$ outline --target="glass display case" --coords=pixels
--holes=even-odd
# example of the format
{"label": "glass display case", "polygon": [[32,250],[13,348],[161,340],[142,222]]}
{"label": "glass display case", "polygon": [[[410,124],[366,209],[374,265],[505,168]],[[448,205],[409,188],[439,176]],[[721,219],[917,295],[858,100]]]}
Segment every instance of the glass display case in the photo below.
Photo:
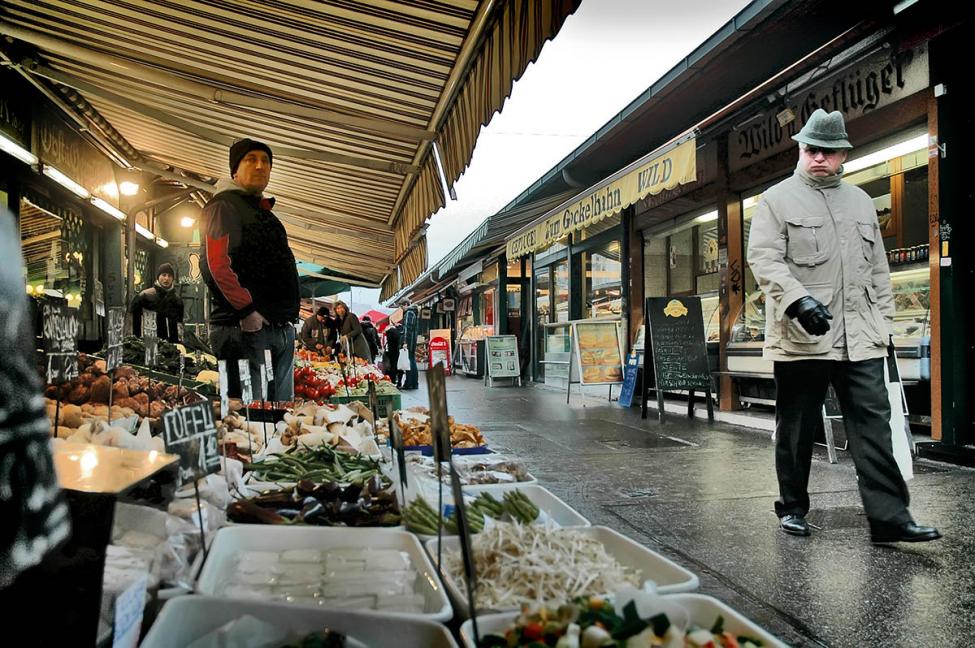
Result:
{"label": "glass display case", "polygon": [[[894,341],[901,378],[906,381],[925,381],[930,379],[930,280],[929,269],[926,263],[906,267],[890,273],[896,311],[893,322]],[[765,334],[765,295],[759,290],[748,295],[736,318],[728,345],[729,371],[743,373],[767,373],[771,377],[772,363],[761,358]]]}

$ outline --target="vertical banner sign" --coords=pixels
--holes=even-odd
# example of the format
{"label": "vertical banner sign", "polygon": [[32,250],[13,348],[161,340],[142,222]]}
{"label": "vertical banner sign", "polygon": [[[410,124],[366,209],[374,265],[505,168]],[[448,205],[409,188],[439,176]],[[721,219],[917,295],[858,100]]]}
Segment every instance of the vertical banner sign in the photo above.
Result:
{"label": "vertical banner sign", "polygon": [[44,303],[43,308],[43,347],[46,357],[46,375],[48,383],[57,384],[65,382],[78,375],[77,355],[77,339],[79,328],[77,311],[62,304]]}
{"label": "vertical banner sign", "polygon": [[124,333],[125,313],[125,309],[121,307],[109,307],[108,312],[107,347],[106,359],[106,370],[110,372],[123,364],[123,348],[122,341]]}
{"label": "vertical banner sign", "polygon": [[163,416],[164,440],[167,452],[177,454],[180,458],[178,477],[180,485],[184,484],[217,472],[220,468],[220,458],[218,453],[217,432],[211,405],[207,400],[167,411]]}
{"label": "vertical banner sign", "polygon": [[244,358],[238,361],[238,368],[241,390],[241,397],[242,403],[246,406],[250,405],[253,400],[253,389],[249,361]]}
{"label": "vertical banner sign", "polygon": [[390,434],[389,439],[391,447],[396,454],[401,488],[401,496],[405,507],[405,490],[408,486],[407,474],[405,458],[405,453],[401,431],[397,425],[395,417],[390,416],[388,420]]}
{"label": "vertical banner sign", "polygon": [[229,399],[228,392],[229,382],[228,378],[227,365],[225,360],[218,360],[219,387],[220,399],[220,414],[221,418],[227,417],[229,413]]}
{"label": "vertical banner sign", "polygon": [[157,319],[157,313],[145,310],[142,315],[142,332],[145,349],[145,366],[149,367],[153,367],[157,364],[158,352]]}
{"label": "vertical banner sign", "polygon": [[628,356],[624,370],[624,378],[618,402],[620,406],[628,408],[631,407],[637,379],[638,378],[639,356],[634,352]]}

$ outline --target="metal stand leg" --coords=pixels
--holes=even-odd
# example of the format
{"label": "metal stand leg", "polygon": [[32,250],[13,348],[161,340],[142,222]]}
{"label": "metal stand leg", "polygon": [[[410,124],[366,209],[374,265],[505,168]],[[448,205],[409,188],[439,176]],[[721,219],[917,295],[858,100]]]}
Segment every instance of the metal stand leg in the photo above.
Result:
{"label": "metal stand leg", "polygon": [[687,414],[688,418],[694,418],[695,390],[689,390],[688,395],[688,401]]}
{"label": "metal stand leg", "polygon": [[829,462],[832,464],[837,464],[837,455],[834,440],[831,420],[827,417],[825,406],[822,409],[822,418],[824,430],[824,434],[827,450]]}

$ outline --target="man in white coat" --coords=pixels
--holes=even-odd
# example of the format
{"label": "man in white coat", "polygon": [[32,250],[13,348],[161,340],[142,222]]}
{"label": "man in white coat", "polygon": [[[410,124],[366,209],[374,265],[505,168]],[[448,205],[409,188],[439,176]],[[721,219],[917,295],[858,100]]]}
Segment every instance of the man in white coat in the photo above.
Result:
{"label": "man in white coat", "polygon": [[873,542],[924,542],[942,537],[936,529],[917,525],[908,510],[909,492],[893,457],[889,423],[891,411],[887,395],[883,364],[888,354],[894,305],[886,253],[872,200],[862,189],[842,181],[842,165],[850,148],[842,113],[817,109],[794,139],[799,143],[799,161],[794,175],[765,191],[753,217],[748,248],[748,262],[766,298],[765,357],[773,360],[776,385],[776,468],[781,498],[775,505],[783,532],[806,537],[810,532],[805,517],[809,509],[808,481],[815,433],[820,426],[823,401],[830,382],[837,393]]}

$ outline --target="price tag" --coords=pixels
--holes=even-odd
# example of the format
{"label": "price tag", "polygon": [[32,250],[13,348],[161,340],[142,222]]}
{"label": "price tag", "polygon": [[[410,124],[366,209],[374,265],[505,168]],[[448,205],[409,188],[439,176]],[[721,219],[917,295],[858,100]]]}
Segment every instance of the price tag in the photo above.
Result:
{"label": "price tag", "polygon": [[157,364],[158,358],[157,314],[156,312],[150,311],[143,311],[142,318],[142,332],[145,349],[145,366],[149,367],[153,367]]}
{"label": "price tag", "polygon": [[116,598],[114,608],[114,628],[112,648],[136,648],[140,633],[145,605],[148,576],[144,574]]}
{"label": "price tag", "polygon": [[229,382],[228,378],[227,365],[225,360],[218,360],[219,385],[220,401],[220,415],[222,419],[228,416],[229,412],[229,398],[228,394]]}
{"label": "price tag", "polygon": [[398,426],[394,417],[389,417],[390,444],[397,457],[400,481],[403,489],[407,488],[407,473],[405,457],[405,451],[402,437],[402,433]]}
{"label": "price tag", "polygon": [[42,310],[43,320],[43,347],[46,355],[47,383],[58,384],[65,382],[78,375],[77,354],[77,338],[80,326],[76,311],[62,304],[45,303]]}
{"label": "price tag", "polygon": [[264,366],[266,378],[267,382],[272,382],[274,379],[274,375],[272,357],[270,349],[264,349]]}
{"label": "price tag", "polygon": [[123,364],[123,347],[122,342],[124,334],[125,312],[124,308],[120,307],[110,307],[108,310],[108,319],[107,342],[106,365],[107,371],[111,371],[117,368]]}
{"label": "price tag", "polygon": [[238,367],[239,379],[241,387],[241,397],[242,403],[246,406],[250,404],[253,400],[253,392],[252,379],[250,371],[249,361],[245,359],[238,360]]}
{"label": "price tag", "polygon": [[427,377],[430,406],[430,424],[433,441],[435,461],[438,463],[450,460],[451,454],[450,434],[447,409],[443,363],[439,363],[427,371]]}
{"label": "price tag", "polygon": [[220,458],[218,452],[217,431],[210,402],[206,401],[185,406],[168,411],[163,415],[164,441],[167,452],[179,455],[180,459],[178,474],[179,484],[187,483],[220,471]]}

